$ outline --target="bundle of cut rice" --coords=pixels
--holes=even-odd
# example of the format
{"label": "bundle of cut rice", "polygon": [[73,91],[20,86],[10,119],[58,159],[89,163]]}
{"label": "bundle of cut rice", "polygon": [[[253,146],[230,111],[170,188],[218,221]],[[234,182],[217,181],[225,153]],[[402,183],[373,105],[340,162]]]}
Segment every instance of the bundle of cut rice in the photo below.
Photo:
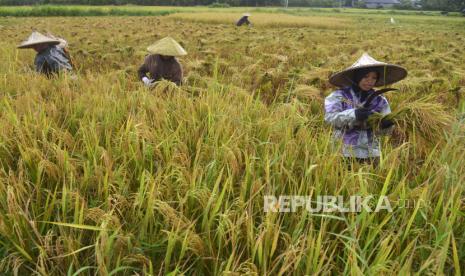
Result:
{"label": "bundle of cut rice", "polygon": [[413,137],[418,142],[434,145],[444,140],[444,133],[448,131],[454,121],[454,117],[446,109],[446,107],[439,103],[433,94],[419,99],[413,100],[408,99],[399,103],[392,113],[384,117],[380,114],[375,114],[369,117],[368,123],[375,129],[377,129],[382,118],[394,120],[397,126],[396,131],[402,138],[404,140],[409,137]]}

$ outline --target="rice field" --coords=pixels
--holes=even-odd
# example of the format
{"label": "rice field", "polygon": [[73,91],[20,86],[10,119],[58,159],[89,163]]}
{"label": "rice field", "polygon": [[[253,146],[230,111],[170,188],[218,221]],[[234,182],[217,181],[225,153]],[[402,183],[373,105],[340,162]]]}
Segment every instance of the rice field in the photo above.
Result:
{"label": "rice field", "polygon": [[[253,27],[235,28],[234,22],[244,10],[236,9],[210,13],[206,7],[163,16],[101,17],[0,17],[0,129],[0,271],[7,275],[381,275],[437,274],[460,275],[465,271],[465,50],[465,18],[354,12],[292,10],[282,15],[278,9],[261,9],[252,15]],[[331,141],[331,128],[323,123],[323,100],[334,89],[328,82],[328,75],[350,65],[365,51],[377,59],[405,66],[410,73],[406,79],[394,85],[400,91],[387,94],[397,124],[393,135],[382,140],[383,153],[379,167],[358,163],[351,170],[339,155],[338,146]],[[266,195],[335,196],[367,195],[388,196],[393,212],[313,213],[303,210],[287,213],[264,212],[264,199]],[[164,81],[152,89],[145,88],[136,76],[150,43],[169,35],[180,42],[189,54],[181,59],[186,80],[180,88]],[[65,74],[50,80],[33,72],[34,51],[14,48],[35,29],[66,38],[77,69],[74,77]],[[393,15],[397,24],[388,23]]]}

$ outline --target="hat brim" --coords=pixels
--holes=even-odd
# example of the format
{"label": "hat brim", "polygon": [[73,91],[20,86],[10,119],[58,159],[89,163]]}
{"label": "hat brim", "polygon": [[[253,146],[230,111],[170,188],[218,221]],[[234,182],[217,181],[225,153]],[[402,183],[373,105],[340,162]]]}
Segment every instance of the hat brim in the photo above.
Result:
{"label": "hat brim", "polygon": [[147,51],[152,54],[157,54],[167,56],[172,56],[176,57],[183,56],[187,55],[187,52],[182,48],[171,48],[161,47],[154,45],[147,47]]}
{"label": "hat brim", "polygon": [[22,49],[29,48],[33,48],[35,46],[43,44],[52,45],[56,45],[60,44],[60,41],[50,40],[52,41],[42,41],[31,43],[22,44],[18,46],[17,47],[17,48]]}
{"label": "hat brim", "polygon": [[371,68],[378,73],[379,77],[376,83],[375,82],[375,87],[383,86],[392,84],[397,82],[403,79],[407,76],[407,70],[401,66],[390,64],[381,64],[377,65],[368,65],[351,68],[342,71],[334,74],[329,78],[329,82],[334,85],[340,87],[344,87],[352,85],[355,73],[356,72],[361,69]]}
{"label": "hat brim", "polygon": [[187,53],[183,47],[172,38],[170,37],[166,37],[150,45],[147,49],[147,51],[152,54],[157,54],[167,56],[173,56],[175,57],[187,55]]}
{"label": "hat brim", "polygon": [[186,52],[182,53],[174,52],[169,52],[157,50],[152,50],[148,48],[147,51],[151,54],[156,54],[166,56],[171,56],[175,57],[184,56],[188,54]]}

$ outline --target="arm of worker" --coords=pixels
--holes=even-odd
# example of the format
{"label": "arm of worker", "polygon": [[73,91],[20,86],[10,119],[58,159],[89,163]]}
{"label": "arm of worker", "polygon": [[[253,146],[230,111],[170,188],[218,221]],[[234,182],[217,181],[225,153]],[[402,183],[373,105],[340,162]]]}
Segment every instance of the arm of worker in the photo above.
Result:
{"label": "arm of worker", "polygon": [[[392,132],[395,126],[395,122],[392,120],[385,118],[383,118],[380,122],[379,128],[377,132],[374,134],[379,135],[390,135]],[[382,96],[382,105],[380,110],[379,113],[385,116],[391,113],[391,110],[388,102],[386,98]]]}
{"label": "arm of worker", "polygon": [[147,75],[147,74],[149,71],[146,60],[144,63],[144,64],[141,65],[138,70],[138,76],[141,81],[147,86],[151,86],[153,83],[153,79],[150,79]]}
{"label": "arm of worker", "polygon": [[42,56],[37,56],[34,63],[36,72],[41,73],[45,70],[48,65],[47,66],[46,59]]}
{"label": "arm of worker", "polygon": [[44,74],[48,76],[58,71],[57,65],[53,61],[46,56],[40,55],[42,56],[37,56],[35,60],[35,68],[36,72]]}
{"label": "arm of worker", "polygon": [[325,99],[325,117],[324,115],[325,122],[336,128],[340,129],[345,128],[351,129],[356,125],[357,121],[355,113],[356,108],[344,109],[343,106],[344,97],[340,91],[336,91],[331,94]]}

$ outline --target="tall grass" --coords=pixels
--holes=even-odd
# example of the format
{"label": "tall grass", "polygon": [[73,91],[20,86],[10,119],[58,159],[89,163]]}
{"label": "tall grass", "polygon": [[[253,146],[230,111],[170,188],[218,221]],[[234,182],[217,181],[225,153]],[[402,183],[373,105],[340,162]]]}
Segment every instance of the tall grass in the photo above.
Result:
{"label": "tall grass", "polygon": [[[0,42],[0,128],[0,270],[8,274],[74,275],[245,274],[258,275],[369,274],[461,274],[464,270],[465,247],[464,220],[465,145],[463,121],[459,121],[465,101],[461,92],[465,84],[460,63],[464,63],[460,37],[450,36],[464,31],[446,26],[432,26],[446,35],[427,35],[430,29],[392,28],[375,21],[373,29],[278,28],[262,26],[253,29],[193,22],[163,17],[97,18],[78,20],[74,18],[22,19],[8,18],[2,26],[6,38]],[[333,88],[327,84],[327,74],[349,64],[367,48],[374,57],[407,66],[410,78],[396,86],[402,91],[388,95],[393,111],[407,109],[406,122],[392,137],[383,139],[383,154],[379,167],[361,164],[349,170],[331,139],[331,131],[323,122],[322,100]],[[344,195],[388,195],[394,212],[326,213],[264,213],[264,195]],[[143,59],[146,45],[169,33],[182,42],[190,55],[181,59],[186,75],[185,85],[178,88],[164,81],[152,90],[144,88],[134,75]],[[78,67],[76,80],[65,75],[50,80],[31,71],[33,51],[17,51],[14,46],[27,36],[31,27],[52,32],[68,39]],[[434,138],[424,143],[418,141],[416,123],[424,130],[435,127]],[[436,120],[440,115],[448,118],[448,130],[440,131]],[[450,66],[448,57],[455,52],[456,66]],[[423,103],[409,108],[416,101]]]}

